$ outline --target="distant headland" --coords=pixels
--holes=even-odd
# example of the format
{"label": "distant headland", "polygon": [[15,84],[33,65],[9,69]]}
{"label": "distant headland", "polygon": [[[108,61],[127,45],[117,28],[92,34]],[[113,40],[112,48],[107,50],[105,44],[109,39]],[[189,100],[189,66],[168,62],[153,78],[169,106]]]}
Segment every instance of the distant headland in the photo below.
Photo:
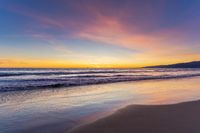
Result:
{"label": "distant headland", "polygon": [[162,65],[152,66],[148,66],[144,68],[200,68],[200,61],[193,61],[191,62],[181,63],[166,65]]}

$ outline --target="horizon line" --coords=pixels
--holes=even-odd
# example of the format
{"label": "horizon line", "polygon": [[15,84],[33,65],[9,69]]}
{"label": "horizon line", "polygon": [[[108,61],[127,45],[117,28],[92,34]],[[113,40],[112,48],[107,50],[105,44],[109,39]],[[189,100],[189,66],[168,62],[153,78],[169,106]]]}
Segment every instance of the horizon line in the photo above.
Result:
{"label": "horizon line", "polygon": [[180,63],[167,64],[151,65],[149,65],[141,67],[124,67],[126,66],[122,67],[1,67],[0,65],[0,69],[131,69],[144,68],[156,66],[163,66],[179,64],[185,63],[200,62],[197,60],[195,61],[179,62]]}

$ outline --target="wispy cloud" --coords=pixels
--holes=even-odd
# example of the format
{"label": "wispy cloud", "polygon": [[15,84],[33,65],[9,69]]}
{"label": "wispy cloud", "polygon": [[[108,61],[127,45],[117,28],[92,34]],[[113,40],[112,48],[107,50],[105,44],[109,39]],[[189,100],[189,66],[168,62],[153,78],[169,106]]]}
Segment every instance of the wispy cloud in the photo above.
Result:
{"label": "wispy cloud", "polygon": [[[24,28],[24,34],[38,40],[42,40],[47,43],[48,43],[51,48],[59,53],[57,56],[64,56],[69,58],[78,62],[81,60],[93,60],[97,64],[103,64],[103,60],[106,62],[113,61],[113,63],[120,62],[116,57],[109,57],[92,55],[78,52],[69,48],[67,43],[60,40],[64,40],[73,39],[83,41],[88,41],[104,45],[110,45],[114,47],[122,47],[141,51],[135,54],[134,51],[131,59],[124,63],[133,61],[134,62],[162,62],[160,61],[175,62],[185,60],[190,60],[200,58],[199,53],[199,44],[194,42],[192,36],[198,36],[193,34],[189,35],[187,34],[194,31],[189,30],[193,24],[197,26],[195,22],[190,19],[185,20],[183,16],[186,16],[195,10],[184,5],[185,11],[181,13],[182,7],[177,6],[177,11],[175,14],[169,14],[166,9],[167,2],[148,2],[150,1],[143,2],[125,1],[120,3],[115,1],[100,1],[96,0],[92,1],[88,0],[89,1],[62,1],[62,6],[58,4],[56,7],[62,7],[62,10],[59,9],[51,14],[49,10],[38,10],[34,7],[21,4],[11,4],[4,8],[24,17],[31,19],[29,28]],[[199,22],[199,18],[195,16],[195,21]],[[186,27],[190,32],[185,31],[184,27]],[[82,42],[78,45],[84,45]],[[89,63],[89,61],[85,61],[85,63]],[[196,37],[195,40],[199,40]],[[177,15],[177,19],[175,15]]]}

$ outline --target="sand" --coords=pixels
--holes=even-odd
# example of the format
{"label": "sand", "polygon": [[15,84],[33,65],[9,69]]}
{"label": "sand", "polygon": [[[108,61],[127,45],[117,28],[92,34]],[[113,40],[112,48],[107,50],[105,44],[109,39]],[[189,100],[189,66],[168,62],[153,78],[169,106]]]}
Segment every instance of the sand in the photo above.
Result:
{"label": "sand", "polygon": [[120,110],[109,116],[96,121],[90,124],[84,125],[74,129],[69,133],[200,133],[200,101],[191,101],[193,102],[188,102],[170,105],[132,105]]}

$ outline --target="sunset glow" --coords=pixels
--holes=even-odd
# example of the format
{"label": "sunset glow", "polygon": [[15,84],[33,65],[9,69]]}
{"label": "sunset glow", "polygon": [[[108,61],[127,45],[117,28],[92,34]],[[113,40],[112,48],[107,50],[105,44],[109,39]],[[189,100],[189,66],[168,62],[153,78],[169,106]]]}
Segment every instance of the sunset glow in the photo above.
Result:
{"label": "sunset glow", "polygon": [[145,0],[142,1],[132,0],[61,0],[57,1],[53,0],[5,0],[0,2],[0,67],[16,67],[69,68],[123,68],[141,67],[151,65],[168,64],[198,60],[200,59],[200,24],[200,9],[200,1],[196,0]]}

